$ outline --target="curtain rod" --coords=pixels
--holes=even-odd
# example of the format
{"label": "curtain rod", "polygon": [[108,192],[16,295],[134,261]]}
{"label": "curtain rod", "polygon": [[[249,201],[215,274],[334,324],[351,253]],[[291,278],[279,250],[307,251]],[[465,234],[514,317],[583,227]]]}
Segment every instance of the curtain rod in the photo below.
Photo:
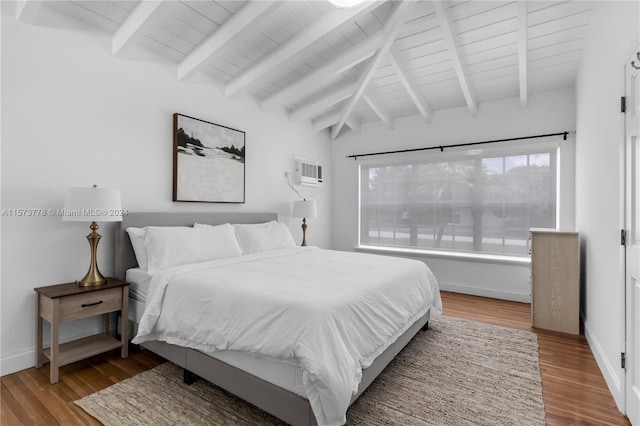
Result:
{"label": "curtain rod", "polygon": [[402,153],[438,149],[443,152],[445,148],[463,147],[470,146],[493,143],[511,141],[515,141],[528,139],[558,136],[563,136],[563,140],[567,140],[567,135],[576,133],[573,131],[564,131],[566,132],[539,135],[511,138],[476,142],[436,146],[430,147],[416,148],[372,153],[348,155],[346,158],[354,158],[355,161],[359,157],[364,157],[369,156]]}

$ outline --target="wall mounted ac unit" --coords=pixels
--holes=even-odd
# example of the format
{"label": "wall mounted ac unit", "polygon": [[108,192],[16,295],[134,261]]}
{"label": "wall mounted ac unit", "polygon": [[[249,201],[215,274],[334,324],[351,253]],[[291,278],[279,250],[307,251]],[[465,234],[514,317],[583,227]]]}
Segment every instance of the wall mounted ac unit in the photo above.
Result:
{"label": "wall mounted ac unit", "polygon": [[316,163],[309,161],[300,159],[296,159],[295,164],[295,185],[301,186],[318,187],[322,187],[323,183],[322,170],[322,166]]}

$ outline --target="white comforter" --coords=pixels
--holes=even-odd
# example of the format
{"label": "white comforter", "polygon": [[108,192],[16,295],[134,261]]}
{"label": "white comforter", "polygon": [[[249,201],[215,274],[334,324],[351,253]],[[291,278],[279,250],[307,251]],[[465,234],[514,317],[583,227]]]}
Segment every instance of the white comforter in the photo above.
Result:
{"label": "white comforter", "polygon": [[391,257],[297,247],[172,268],[156,273],[152,278],[146,305],[134,343],[157,340],[205,351],[228,350],[244,351],[297,362],[303,370],[303,385],[319,425],[337,425],[346,423],[346,412],[351,398],[358,388],[362,371],[416,320],[431,308],[432,314],[442,312],[438,285],[432,273],[423,262]]}

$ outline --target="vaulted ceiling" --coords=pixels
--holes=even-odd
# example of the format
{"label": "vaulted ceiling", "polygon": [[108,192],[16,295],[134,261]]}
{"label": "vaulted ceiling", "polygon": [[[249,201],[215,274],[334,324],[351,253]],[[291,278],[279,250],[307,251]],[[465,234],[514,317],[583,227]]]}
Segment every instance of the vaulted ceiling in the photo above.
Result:
{"label": "vaulted ceiling", "polygon": [[532,93],[574,85],[592,6],[588,1],[369,1],[355,8],[337,8],[326,0],[290,1],[55,1],[19,0],[16,5],[16,17],[21,20],[33,14],[45,15],[53,10],[77,19],[111,35],[113,56],[129,55],[134,44],[175,62],[175,79],[186,80],[204,77],[231,99],[250,99],[266,111],[287,114],[292,121],[310,120],[316,131],[328,131],[333,139],[348,131],[359,131],[362,122],[382,121],[391,129],[398,117],[420,114],[427,123],[437,119],[438,110],[466,105],[470,114],[475,115],[484,101],[519,96],[521,108],[526,108],[528,98]]}

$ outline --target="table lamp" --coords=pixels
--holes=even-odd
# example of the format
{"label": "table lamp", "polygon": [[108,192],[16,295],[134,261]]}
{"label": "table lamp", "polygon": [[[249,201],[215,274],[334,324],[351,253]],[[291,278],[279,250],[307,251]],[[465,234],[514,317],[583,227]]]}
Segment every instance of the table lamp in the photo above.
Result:
{"label": "table lamp", "polygon": [[120,191],[115,189],[98,188],[95,184],[92,188],[80,187],[68,188],[65,199],[63,221],[70,221],[91,222],[90,228],[92,232],[87,237],[91,251],[91,257],[89,269],[85,277],[78,282],[79,286],[84,287],[96,286],[105,284],[107,280],[100,272],[97,265],[97,247],[101,236],[97,231],[99,227],[96,222],[117,222],[122,221],[122,213]]}
{"label": "table lamp", "polygon": [[293,218],[301,218],[304,220],[302,222],[303,238],[301,246],[306,246],[306,218],[313,218],[317,217],[317,209],[315,200],[307,200],[305,199],[301,201],[294,201],[293,208]]}

